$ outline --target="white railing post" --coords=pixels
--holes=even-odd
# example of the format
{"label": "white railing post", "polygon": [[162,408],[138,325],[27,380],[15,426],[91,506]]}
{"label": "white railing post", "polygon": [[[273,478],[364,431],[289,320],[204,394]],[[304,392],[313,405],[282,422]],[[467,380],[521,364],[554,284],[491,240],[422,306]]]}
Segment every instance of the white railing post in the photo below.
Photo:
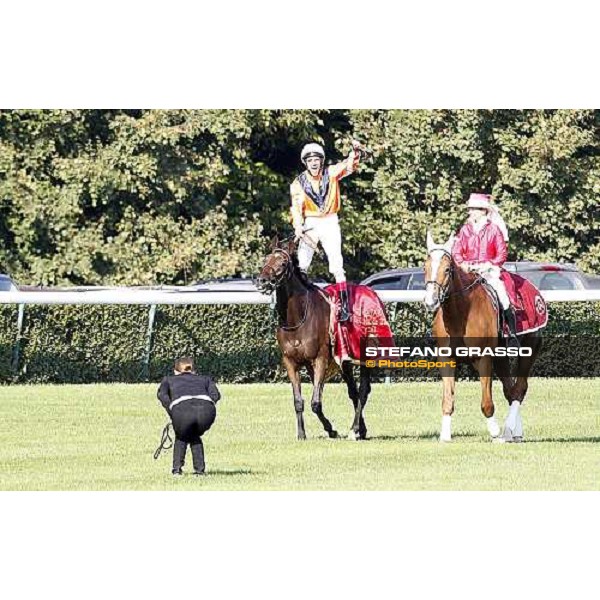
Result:
{"label": "white railing post", "polygon": [[20,346],[24,321],[25,304],[21,302],[18,306],[17,325],[17,332],[15,342],[13,346],[12,358],[11,363],[11,371],[13,375],[18,375],[20,352]]}

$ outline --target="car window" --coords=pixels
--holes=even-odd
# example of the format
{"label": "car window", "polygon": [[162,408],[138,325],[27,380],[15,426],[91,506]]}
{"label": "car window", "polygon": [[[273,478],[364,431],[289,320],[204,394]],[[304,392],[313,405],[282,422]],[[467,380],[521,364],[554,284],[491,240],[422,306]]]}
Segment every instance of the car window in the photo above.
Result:
{"label": "car window", "polygon": [[409,281],[410,274],[405,274],[384,278],[378,279],[368,285],[373,289],[378,290],[403,290],[407,289],[408,279]]}
{"label": "car window", "polygon": [[5,277],[1,277],[0,280],[0,291],[10,291],[14,289],[13,283],[12,283],[11,279]]}
{"label": "car window", "polygon": [[553,272],[547,273],[540,279],[540,289],[547,290],[569,290],[578,289],[573,279],[564,274]]}
{"label": "car window", "polygon": [[425,285],[425,280],[424,273],[414,273],[412,275],[407,289],[412,290],[424,290],[426,286]]}

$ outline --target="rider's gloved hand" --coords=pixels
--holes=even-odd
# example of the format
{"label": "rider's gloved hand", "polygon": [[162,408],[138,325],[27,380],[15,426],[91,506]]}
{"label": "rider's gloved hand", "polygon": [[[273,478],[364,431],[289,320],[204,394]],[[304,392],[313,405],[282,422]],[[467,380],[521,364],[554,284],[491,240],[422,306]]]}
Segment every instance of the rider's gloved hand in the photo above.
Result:
{"label": "rider's gloved hand", "polygon": [[461,262],[460,268],[466,273],[467,273],[471,272],[472,268],[473,267],[471,263],[467,262],[463,262],[462,264]]}
{"label": "rider's gloved hand", "polygon": [[300,239],[303,235],[303,226],[301,225],[295,225],[294,228],[294,232],[296,240]]}

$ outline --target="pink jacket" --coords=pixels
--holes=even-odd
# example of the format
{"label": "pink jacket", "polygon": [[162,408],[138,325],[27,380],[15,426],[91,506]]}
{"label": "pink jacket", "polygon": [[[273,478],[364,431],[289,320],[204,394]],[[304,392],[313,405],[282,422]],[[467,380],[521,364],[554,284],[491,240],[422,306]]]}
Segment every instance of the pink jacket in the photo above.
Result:
{"label": "pink jacket", "polygon": [[500,267],[506,262],[507,256],[507,246],[502,233],[498,226],[492,222],[488,222],[478,233],[474,231],[470,223],[466,223],[460,230],[453,246],[452,251],[452,256],[455,262],[459,265],[464,262],[474,263],[489,262],[493,265]]}

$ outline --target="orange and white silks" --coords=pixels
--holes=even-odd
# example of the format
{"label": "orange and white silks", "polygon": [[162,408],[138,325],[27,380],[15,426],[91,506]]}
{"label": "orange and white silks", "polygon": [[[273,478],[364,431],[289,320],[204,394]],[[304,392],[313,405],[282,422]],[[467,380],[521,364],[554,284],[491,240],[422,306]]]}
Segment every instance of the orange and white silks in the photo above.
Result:
{"label": "orange and white silks", "polygon": [[294,180],[290,187],[291,199],[291,214],[294,227],[302,226],[305,217],[315,217],[335,214],[339,211],[341,206],[339,181],[354,172],[358,166],[360,153],[351,151],[347,159],[337,164],[326,167],[323,173],[317,177],[312,177],[308,171],[304,171],[301,175]]}

